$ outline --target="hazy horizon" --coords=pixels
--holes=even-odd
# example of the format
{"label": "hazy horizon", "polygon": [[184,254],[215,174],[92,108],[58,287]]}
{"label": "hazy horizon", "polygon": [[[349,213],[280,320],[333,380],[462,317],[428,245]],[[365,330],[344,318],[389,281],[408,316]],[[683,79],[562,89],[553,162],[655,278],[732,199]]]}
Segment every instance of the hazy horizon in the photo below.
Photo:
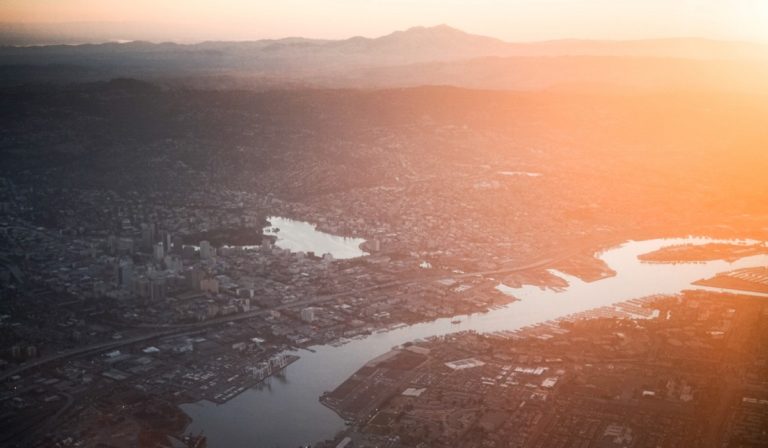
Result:
{"label": "hazy horizon", "polygon": [[[446,23],[419,25],[395,29],[381,34],[361,35],[349,35],[336,38],[324,38],[311,35],[291,34],[260,37],[226,38],[193,39],[193,38],[166,39],[159,35],[153,38],[152,34],[135,38],[128,38],[132,33],[113,33],[106,31],[100,31],[100,27],[108,28],[133,25],[119,22],[111,23],[89,23],[67,22],[63,23],[26,24],[18,23],[0,23],[0,27],[5,26],[10,27],[0,32],[0,45],[25,47],[30,46],[76,45],[115,43],[146,42],[154,44],[171,43],[182,45],[192,45],[209,42],[220,42],[243,43],[273,40],[277,41],[281,40],[300,39],[318,41],[340,41],[358,38],[375,39],[410,30],[446,27],[474,36],[486,37],[512,44],[529,44],[566,41],[605,42],[615,42],[620,43],[650,41],[681,40],[722,42],[766,45],[768,40],[744,39],[724,37],[720,38],[716,37],[692,34],[676,34],[627,38],[571,37],[562,37],[510,40],[494,35],[473,32]],[[84,26],[86,31],[81,31],[81,35],[69,34],[65,30],[71,28],[83,29]],[[52,30],[36,33],[31,32],[35,27],[48,27]],[[14,39],[21,40],[25,39],[30,42],[14,43]],[[6,37],[17,33],[19,37]],[[90,31],[87,26],[95,26]],[[115,37],[109,37],[112,33]]]}
{"label": "hazy horizon", "polygon": [[341,39],[357,36],[373,38],[413,27],[446,24],[473,34],[495,37],[508,42],[527,42],[566,39],[629,40],[687,37],[736,41],[768,42],[768,3],[750,0],[740,0],[726,3],[710,0],[680,2],[674,5],[658,0],[615,3],[603,0],[540,2],[521,0],[502,2],[491,0],[470,3],[455,0],[450,2],[416,1],[383,2],[372,0],[353,2],[340,0],[320,2],[297,0],[276,4],[260,1],[225,0],[214,4],[202,1],[184,2],[174,0],[157,3],[138,1],[127,4],[111,1],[70,0],[52,5],[38,0],[24,2],[10,1],[0,6],[0,41],[10,42],[12,36],[35,43],[87,43],[126,40],[189,43],[207,41],[242,41],[296,37],[315,39]]}

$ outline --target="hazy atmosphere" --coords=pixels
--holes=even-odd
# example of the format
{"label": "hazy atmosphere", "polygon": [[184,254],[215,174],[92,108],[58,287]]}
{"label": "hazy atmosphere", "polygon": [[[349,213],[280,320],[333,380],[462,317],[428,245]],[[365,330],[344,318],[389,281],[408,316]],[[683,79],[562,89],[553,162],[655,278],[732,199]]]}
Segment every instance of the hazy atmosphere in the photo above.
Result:
{"label": "hazy atmosphere", "polygon": [[715,39],[768,41],[768,3],[762,0],[653,0],[637,1],[593,0],[293,0],[276,1],[226,0],[217,1],[193,0],[129,1],[107,0],[6,0],[0,3],[0,22],[4,22],[0,36],[7,43],[68,43],[131,40],[194,42],[209,40],[249,40],[298,36],[310,38],[336,39],[354,36],[376,37],[400,29],[445,23],[472,33],[487,35],[510,41],[527,41],[571,38],[590,39],[634,39],[668,37],[704,37]]}
{"label": "hazy atmosphere", "polygon": [[26,448],[765,448],[768,443],[768,4],[761,0],[508,0],[350,0],[220,1],[0,0],[0,447]]}

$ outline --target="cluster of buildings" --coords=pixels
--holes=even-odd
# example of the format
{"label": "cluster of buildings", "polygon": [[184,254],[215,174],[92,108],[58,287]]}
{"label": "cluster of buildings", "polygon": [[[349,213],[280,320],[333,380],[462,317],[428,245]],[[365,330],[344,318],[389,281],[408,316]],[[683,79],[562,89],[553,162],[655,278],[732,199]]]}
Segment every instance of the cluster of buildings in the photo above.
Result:
{"label": "cluster of buildings", "polygon": [[[371,256],[346,261],[281,249],[272,238],[261,235],[265,216],[295,208],[273,198],[225,193],[191,194],[182,201],[157,193],[150,197],[106,191],[68,190],[52,208],[49,225],[36,225],[40,207],[49,207],[57,191],[17,187],[3,179],[2,201],[10,211],[0,222],[2,244],[0,297],[0,336],[8,350],[0,356],[3,386],[0,404],[6,413],[4,443],[17,444],[61,442],[76,443],[97,433],[110,443],[133,445],[137,432],[128,428],[149,427],[166,434],[179,434],[183,419],[174,412],[154,425],[137,418],[164,405],[205,399],[222,403],[280,370],[273,366],[287,364],[279,354],[296,347],[320,343],[342,344],[351,338],[437,317],[481,311],[512,300],[495,290],[495,282],[478,276],[445,282],[444,276],[458,273],[444,269],[417,267],[425,260],[417,254],[400,254],[374,236],[365,245]],[[124,427],[130,436],[102,429],[104,419],[114,428]],[[321,220],[321,227],[333,226],[333,221]],[[334,229],[343,234],[352,229],[339,226]]]}
{"label": "cluster of buildings", "polygon": [[[540,176],[507,175],[489,165],[433,166],[435,175],[404,174],[401,180],[377,187],[345,189],[289,202],[267,193],[232,190],[201,181],[201,188],[121,192],[93,189],[56,189],[41,181],[22,186],[0,178],[0,340],[7,349],[0,356],[5,437],[1,442],[45,445],[49,437],[73,443],[95,433],[119,446],[135,446],[136,428],[154,428],[162,434],[180,434],[185,418],[173,412],[157,426],[139,417],[161,412],[165,405],[205,399],[224,403],[277,369],[270,367],[285,351],[314,344],[342,344],[351,339],[417,322],[484,311],[514,300],[494,288],[500,283],[557,286],[547,266],[595,280],[612,274],[592,257],[576,259],[571,255],[623,240],[629,230],[638,238],[647,216],[616,207],[594,219],[594,213],[610,194],[595,190],[589,201],[563,187],[565,180],[545,172]],[[496,353],[489,339],[503,346],[519,342],[520,335],[465,336],[442,345],[436,340],[369,368],[387,373],[366,386],[365,374],[349,395],[327,395],[324,401],[355,422],[364,414],[372,423],[350,438],[348,445],[371,443],[405,445],[425,443],[435,447],[450,440],[484,440],[484,446],[533,446],[546,421],[549,403],[589,369],[581,350],[599,347],[619,355],[650,341],[635,333],[622,344],[613,336],[596,340],[574,334],[581,324],[576,320],[526,330],[546,337],[520,343],[530,352]],[[343,260],[280,248],[273,235],[262,235],[266,216],[280,216],[315,223],[322,232],[365,238],[366,257]],[[607,422],[595,416],[616,411],[590,402],[592,412],[569,423],[574,430],[591,421],[585,440],[631,445],[647,432],[636,422]],[[628,303],[622,307],[594,310],[582,316],[596,323],[638,316],[655,322],[659,316],[647,314],[644,303]],[[666,350],[678,343],[687,354],[703,350],[696,337],[671,337]],[[675,382],[670,387],[681,397],[696,397],[697,381]],[[626,397],[650,400],[663,392],[656,388],[638,386]],[[737,412],[760,410],[760,396],[746,395]],[[396,397],[388,414],[372,405],[371,396]],[[121,428],[128,436],[114,441],[104,427]],[[679,428],[672,423],[659,426],[662,439]],[[542,201],[542,197],[575,204],[567,209]],[[504,445],[511,434],[522,434],[520,445]],[[603,365],[595,375],[613,376],[617,371]],[[749,272],[750,279],[763,280],[764,273]],[[691,422],[688,413],[669,420]],[[751,431],[733,424],[734,433]],[[499,439],[478,437],[492,431]],[[526,272],[510,272],[530,263]]]}
{"label": "cluster of buildings", "polygon": [[697,446],[728,447],[761,446],[768,442],[764,430],[768,413],[768,378],[765,373],[768,307],[759,297],[695,291],[676,296],[655,297],[642,303],[652,312],[621,318],[584,315],[519,331],[515,338],[465,333],[416,341],[372,360],[341,385],[320,399],[352,424],[348,431],[322,446],[333,447],[347,439],[346,446],[363,447],[465,446],[470,447],[583,447],[620,448]]}

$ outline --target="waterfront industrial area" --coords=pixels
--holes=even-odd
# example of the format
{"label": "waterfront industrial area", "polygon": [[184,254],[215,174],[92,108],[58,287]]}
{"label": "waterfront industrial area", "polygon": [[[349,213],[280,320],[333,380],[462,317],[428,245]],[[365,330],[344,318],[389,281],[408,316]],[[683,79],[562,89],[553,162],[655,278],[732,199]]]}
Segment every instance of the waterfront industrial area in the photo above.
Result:
{"label": "waterfront industrial area", "polygon": [[680,295],[654,297],[631,306],[647,312],[608,316],[598,313],[570,317],[505,334],[460,333],[406,343],[368,362],[341,385],[320,399],[350,422],[350,429],[326,446],[387,447],[605,447],[758,447],[768,443],[765,432],[768,421],[768,395],[766,369],[768,307],[763,297],[692,291]]}

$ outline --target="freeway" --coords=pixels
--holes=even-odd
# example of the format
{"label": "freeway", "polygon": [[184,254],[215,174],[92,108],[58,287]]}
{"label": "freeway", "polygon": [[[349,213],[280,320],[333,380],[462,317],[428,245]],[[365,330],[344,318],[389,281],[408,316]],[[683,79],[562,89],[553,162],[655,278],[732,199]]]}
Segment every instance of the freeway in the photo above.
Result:
{"label": "freeway", "polygon": [[[79,357],[104,351],[112,350],[162,337],[178,335],[226,323],[239,321],[267,314],[272,311],[300,307],[306,307],[320,304],[340,298],[372,291],[397,287],[408,286],[432,282],[447,277],[440,275],[411,280],[398,280],[367,287],[284,304],[267,309],[260,309],[232,316],[227,316],[189,324],[168,325],[152,327],[144,327],[158,330],[142,335],[125,339],[100,343],[68,350],[27,363],[0,374],[0,382],[31,369],[38,368],[50,363]],[[451,278],[464,278],[481,276],[507,274],[541,268],[574,255],[578,251],[574,250],[556,257],[548,257],[525,265],[494,270],[471,272],[452,275]]]}

